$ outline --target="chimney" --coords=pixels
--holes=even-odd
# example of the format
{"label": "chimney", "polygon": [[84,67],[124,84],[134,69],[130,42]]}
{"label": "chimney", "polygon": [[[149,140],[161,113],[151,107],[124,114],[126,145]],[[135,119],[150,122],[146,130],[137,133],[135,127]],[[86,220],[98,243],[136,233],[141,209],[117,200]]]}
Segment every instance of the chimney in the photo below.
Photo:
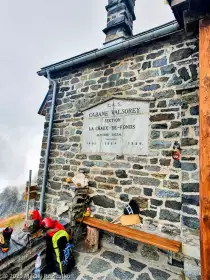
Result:
{"label": "chimney", "polygon": [[[133,35],[133,21],[136,19],[134,11],[135,1],[137,0],[108,0],[108,5],[106,6],[107,14],[108,12],[107,19],[107,27],[102,31],[106,34],[105,45],[109,42],[118,39],[117,41],[123,40],[125,38],[129,37]],[[112,42],[115,43],[116,41]]]}

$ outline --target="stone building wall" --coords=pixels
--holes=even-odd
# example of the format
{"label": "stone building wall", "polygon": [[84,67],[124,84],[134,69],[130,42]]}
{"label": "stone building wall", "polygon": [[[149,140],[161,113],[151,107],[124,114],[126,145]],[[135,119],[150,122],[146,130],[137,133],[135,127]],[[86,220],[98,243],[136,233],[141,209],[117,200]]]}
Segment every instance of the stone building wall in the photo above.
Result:
{"label": "stone building wall", "polygon": [[[198,100],[198,43],[197,38],[186,38],[182,31],[176,34],[136,48],[123,54],[115,54],[111,57],[75,69],[55,74],[59,87],[56,102],[56,107],[50,158],[48,185],[46,191],[46,214],[57,217],[59,213],[61,219],[68,219],[68,212],[61,213],[60,208],[71,205],[71,187],[65,183],[66,177],[71,177],[78,172],[85,172],[90,180],[90,194],[93,198],[92,211],[93,215],[102,219],[110,220],[121,214],[130,199],[135,198],[141,207],[142,224],[136,228],[174,239],[181,240],[183,244],[183,251],[188,258],[195,257],[199,260],[199,186],[198,143],[199,139]],[[104,100],[111,96],[138,97],[147,99],[152,97],[156,99],[150,102],[149,149],[149,156],[83,154],[81,152],[81,138],[83,122],[83,114],[81,110]],[[51,89],[50,91],[42,146],[39,175],[39,184],[41,185],[48,128]],[[182,152],[181,161],[172,160],[173,145],[181,144]],[[192,262],[190,258],[185,264],[190,266]]]}

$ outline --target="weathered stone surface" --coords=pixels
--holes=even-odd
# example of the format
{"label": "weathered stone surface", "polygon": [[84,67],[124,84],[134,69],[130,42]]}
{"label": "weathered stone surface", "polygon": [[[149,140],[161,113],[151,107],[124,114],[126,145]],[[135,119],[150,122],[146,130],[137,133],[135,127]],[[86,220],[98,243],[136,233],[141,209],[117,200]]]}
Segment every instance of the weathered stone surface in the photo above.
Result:
{"label": "weathered stone surface", "polygon": [[131,272],[123,270],[124,269],[119,268],[115,268],[114,270],[114,274],[117,279],[124,280],[133,279],[134,275],[134,274],[131,273]]}
{"label": "weathered stone surface", "polygon": [[154,189],[148,188],[144,188],[144,195],[147,196],[152,196],[153,190]]}
{"label": "weathered stone surface", "polygon": [[115,207],[115,203],[114,200],[111,199],[103,195],[97,195],[93,197],[93,201],[95,205],[101,206],[105,208],[113,208]]}
{"label": "weathered stone surface", "polygon": [[121,180],[120,183],[120,185],[131,185],[132,184],[132,180]]}
{"label": "weathered stone surface", "polygon": [[120,199],[123,201],[129,201],[129,198],[127,194],[120,194]]}
{"label": "weathered stone surface", "polygon": [[150,267],[149,266],[149,271],[151,272],[154,279],[157,280],[165,280],[169,279],[170,276],[171,275],[161,270]]}
{"label": "weathered stone surface", "polygon": [[155,199],[151,199],[151,201],[150,199],[151,205],[157,206],[161,206],[163,203],[163,201]]}
{"label": "weathered stone surface", "polygon": [[89,264],[87,268],[88,270],[89,271],[94,274],[101,273],[106,270],[111,269],[111,264],[104,260],[103,259],[95,258],[95,260],[94,258],[90,264]]}
{"label": "weathered stone surface", "polygon": [[199,192],[199,183],[183,183],[182,186],[182,191],[185,192]]}
{"label": "weathered stone surface", "polygon": [[112,252],[113,251],[106,251],[101,254],[102,257],[111,261],[117,264],[124,263],[124,256],[120,254]]}
{"label": "weathered stone surface", "polygon": [[172,236],[177,236],[177,235],[179,236],[181,231],[180,230],[178,227],[171,225],[164,225],[163,227],[162,225],[161,231],[165,234]]}
{"label": "weathered stone surface", "polygon": [[166,208],[170,208],[176,210],[181,210],[182,203],[181,202],[173,201],[166,201],[165,206]]}
{"label": "weathered stone surface", "polygon": [[141,253],[142,257],[150,260],[157,261],[159,260],[159,254],[157,253],[157,249],[152,246],[148,245],[143,245],[142,250],[141,248]]}
{"label": "weathered stone surface", "polygon": [[170,63],[174,61],[177,61],[188,58],[190,56],[193,54],[193,50],[190,48],[182,48],[184,49],[180,49],[175,51],[171,53],[169,60]]}
{"label": "weathered stone surface", "polygon": [[122,238],[117,236],[115,236],[114,240],[114,244],[118,246],[131,253],[133,253],[137,251],[138,244],[134,242],[127,239]]}
{"label": "weathered stone surface", "polygon": [[90,155],[89,158],[89,160],[101,160],[101,156],[99,155]]}
{"label": "weathered stone surface", "polygon": [[157,213],[156,211],[152,210],[143,210],[139,212],[141,213],[140,214],[147,217],[154,218],[156,217]]}
{"label": "weathered stone surface", "polygon": [[97,176],[96,178],[95,176],[95,181],[100,182],[104,182],[105,183],[106,182],[106,178],[104,177]]}
{"label": "weathered stone surface", "polygon": [[182,197],[182,203],[184,204],[188,204],[192,205],[199,206],[199,196],[197,195],[187,195],[183,194]]}
{"label": "weathered stone surface", "polygon": [[174,65],[173,64],[169,64],[171,65],[168,65],[161,67],[160,71],[161,69],[161,73],[162,75],[173,74],[174,73],[176,69]]}
{"label": "weathered stone surface", "polygon": [[143,209],[148,208],[148,199],[143,197],[133,197],[133,198],[137,203],[139,207],[139,208]]}
{"label": "weathered stone surface", "polygon": [[198,218],[185,216],[183,214],[182,218],[183,224],[188,227],[192,229],[199,229],[200,223]]}
{"label": "weathered stone surface", "polygon": [[143,166],[138,164],[134,164],[133,167],[133,169],[135,169],[139,170],[143,169]]}
{"label": "weathered stone surface", "polygon": [[157,188],[155,191],[156,196],[162,198],[176,198],[180,197],[180,193],[173,191],[171,191],[160,189]]}
{"label": "weathered stone surface", "polygon": [[118,178],[126,178],[129,176],[127,175],[125,170],[116,170],[115,173]]}
{"label": "weathered stone surface", "polygon": [[133,259],[129,258],[130,268],[129,266],[130,270],[131,270],[135,272],[139,272],[143,270],[146,266],[146,265]]}
{"label": "weathered stone surface", "polygon": [[164,209],[161,209],[160,214],[160,220],[167,220],[173,222],[179,222],[180,220],[180,214],[175,212]]}
{"label": "weathered stone surface", "polygon": [[151,280],[151,279],[148,273],[143,273],[137,277],[137,280]]}
{"label": "weathered stone surface", "polygon": [[132,195],[140,195],[141,193],[141,189],[137,187],[129,187],[131,188],[126,188],[125,187],[124,192],[129,194]]}
{"label": "weathered stone surface", "polygon": [[162,124],[162,123],[158,124],[152,124],[151,128],[152,126],[152,129],[167,129],[168,125],[165,123]]}
{"label": "weathered stone surface", "polygon": [[167,86],[170,87],[177,85],[183,84],[182,83],[182,79],[175,74],[174,73],[167,83]]}
{"label": "weathered stone surface", "polygon": [[154,178],[140,177],[134,177],[133,180],[135,184],[143,185],[154,186],[159,186],[160,182],[160,180]]}
{"label": "weathered stone surface", "polygon": [[171,189],[179,189],[179,183],[178,182],[167,180],[169,181],[165,180],[163,182],[163,187]]}
{"label": "weathered stone surface", "polygon": [[192,163],[182,162],[181,165],[182,170],[189,171],[193,171],[197,169],[197,164],[196,163]]}
{"label": "weathered stone surface", "polygon": [[159,141],[155,140],[157,141],[152,141],[150,145],[151,148],[154,149],[164,149],[171,148],[169,147],[173,144],[171,142],[167,141]]}
{"label": "weathered stone surface", "polygon": [[150,116],[150,121],[153,122],[162,121],[166,120],[165,121],[169,120],[173,120],[175,118],[174,114],[170,113],[172,114],[168,114],[164,113],[162,114],[158,114]]}
{"label": "weathered stone surface", "polygon": [[145,80],[149,78],[159,76],[159,71],[157,70],[146,70],[148,71],[143,71],[139,73],[138,78],[140,80]]}
{"label": "weathered stone surface", "polygon": [[113,162],[112,164],[111,162],[111,167],[114,168],[120,168],[124,169],[129,168],[131,167],[130,163],[118,162]]}
{"label": "weathered stone surface", "polygon": [[182,208],[182,211],[185,213],[192,215],[197,215],[197,211],[193,208],[187,207],[189,206],[184,205]]}

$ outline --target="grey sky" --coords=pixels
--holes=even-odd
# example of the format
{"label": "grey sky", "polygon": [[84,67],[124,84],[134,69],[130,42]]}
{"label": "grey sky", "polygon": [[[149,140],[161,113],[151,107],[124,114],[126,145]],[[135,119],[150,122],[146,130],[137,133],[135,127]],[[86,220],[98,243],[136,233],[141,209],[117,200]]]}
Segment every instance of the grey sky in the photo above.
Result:
{"label": "grey sky", "polygon": [[[0,48],[0,92],[1,96],[0,111],[0,190],[7,185],[18,185],[23,184],[27,180],[28,172],[30,168],[35,172],[38,168],[44,117],[38,116],[37,111],[46,93],[48,86],[47,80],[42,77],[38,77],[36,73],[39,68],[95,48],[100,48],[104,41],[105,36],[102,31],[106,24],[106,13],[105,6],[109,0],[59,0],[0,0],[0,33],[1,37]],[[175,19],[168,5],[164,5],[164,0],[136,0],[136,13],[137,19],[134,25],[134,34],[138,33]]]}

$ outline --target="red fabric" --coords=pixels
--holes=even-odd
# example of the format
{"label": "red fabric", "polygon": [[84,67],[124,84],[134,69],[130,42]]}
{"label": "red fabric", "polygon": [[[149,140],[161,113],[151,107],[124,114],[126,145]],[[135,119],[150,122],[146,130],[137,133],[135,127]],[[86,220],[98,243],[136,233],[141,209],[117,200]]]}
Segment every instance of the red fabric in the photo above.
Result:
{"label": "red fabric", "polygon": [[54,225],[53,229],[49,230],[47,233],[51,238],[57,231],[62,230],[66,230],[65,227],[56,220],[54,221]]}
{"label": "red fabric", "polygon": [[56,221],[54,221],[50,218],[44,218],[42,221],[42,226],[46,228],[46,229],[50,229],[54,228],[55,222]]}
{"label": "red fabric", "polygon": [[32,215],[32,219],[35,220],[39,220],[39,224],[41,228],[42,225],[42,219],[40,214],[38,210],[33,210]]}

